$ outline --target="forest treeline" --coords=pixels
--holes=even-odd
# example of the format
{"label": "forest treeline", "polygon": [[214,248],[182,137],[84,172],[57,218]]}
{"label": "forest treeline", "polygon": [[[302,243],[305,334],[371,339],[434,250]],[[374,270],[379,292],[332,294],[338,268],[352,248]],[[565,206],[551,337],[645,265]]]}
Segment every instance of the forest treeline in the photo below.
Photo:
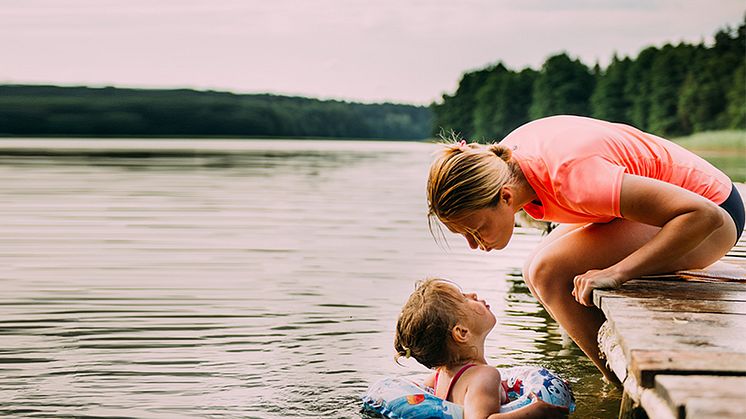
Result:
{"label": "forest treeline", "polygon": [[634,58],[614,56],[607,68],[590,67],[564,53],[549,57],[540,69],[510,70],[501,63],[464,74],[455,93],[444,95],[442,100],[427,107],[398,104],[365,104],[265,94],[239,94],[209,91],[40,86],[0,85],[0,136],[174,136],[303,137],[379,139],[424,139],[443,131],[454,131],[469,139],[501,139],[515,128],[533,119],[556,114],[575,114],[628,123],[647,131],[666,136],[678,136],[700,131],[722,129],[746,129],[746,20],[736,29],[726,28],[715,33],[713,46],[684,44],[645,48]]}
{"label": "forest treeline", "polygon": [[0,85],[0,135],[77,136],[227,136],[254,137],[325,137],[383,139],[422,139],[430,136],[432,129],[432,114],[428,107],[394,104],[365,104],[263,94],[245,95],[222,92],[186,90],[146,90],[140,89],[6,85]]}
{"label": "forest treeline", "polygon": [[659,135],[678,136],[700,131],[722,129],[746,129],[746,17],[738,29],[726,28],[716,32],[713,46],[682,44],[646,48],[634,58],[614,56],[608,67],[602,70],[598,65],[591,68],[563,53],[548,58],[539,71],[528,68],[521,71],[512,71],[500,63],[464,74],[455,93],[444,95],[442,101],[431,106],[434,113],[434,134],[452,130],[467,138],[487,140],[501,139],[515,128],[533,119],[556,114],[575,114],[626,123]]}

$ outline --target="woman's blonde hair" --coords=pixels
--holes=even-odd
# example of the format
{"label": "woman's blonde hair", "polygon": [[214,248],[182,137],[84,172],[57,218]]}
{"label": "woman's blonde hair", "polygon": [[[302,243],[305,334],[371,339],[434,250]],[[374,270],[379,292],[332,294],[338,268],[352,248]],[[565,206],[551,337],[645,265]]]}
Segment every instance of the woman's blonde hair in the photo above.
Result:
{"label": "woman's blonde hair", "polygon": [[468,357],[459,352],[451,332],[465,314],[465,298],[456,284],[446,280],[437,278],[429,278],[418,282],[415,289],[404,306],[397,322],[394,346],[398,356],[413,357],[421,364],[429,368],[434,368],[444,366],[454,366],[468,361]]}
{"label": "woman's blonde hair", "polygon": [[431,231],[433,218],[437,218],[442,222],[451,221],[463,215],[465,211],[472,211],[497,205],[501,197],[501,188],[512,181],[518,165],[512,160],[512,153],[510,149],[496,143],[486,145],[462,142],[441,143],[441,148],[430,168],[427,186],[428,220]]}

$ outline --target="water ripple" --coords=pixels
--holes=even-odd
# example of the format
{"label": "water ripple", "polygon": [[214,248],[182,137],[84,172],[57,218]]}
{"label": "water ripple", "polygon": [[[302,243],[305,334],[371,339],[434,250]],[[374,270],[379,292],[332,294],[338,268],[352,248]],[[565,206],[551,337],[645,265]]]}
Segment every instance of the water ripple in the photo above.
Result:
{"label": "water ripple", "polygon": [[402,367],[393,362],[393,329],[399,311],[416,280],[429,276],[449,277],[489,300],[500,322],[487,341],[490,362],[503,365],[537,363],[556,368],[575,384],[580,403],[588,412],[617,396],[599,395],[598,374],[535,301],[520,278],[520,259],[541,237],[535,231],[518,228],[510,246],[498,255],[471,252],[454,237],[441,249],[427,231],[424,186],[432,145],[410,143],[302,142],[217,142],[203,143],[214,152],[200,155],[162,154],[133,150],[128,142],[112,155],[102,151],[86,156],[0,156],[2,240],[0,244],[0,336],[0,417],[263,418],[309,417],[338,418],[361,417],[359,395],[370,382],[387,375],[419,376],[427,371],[413,363]]}

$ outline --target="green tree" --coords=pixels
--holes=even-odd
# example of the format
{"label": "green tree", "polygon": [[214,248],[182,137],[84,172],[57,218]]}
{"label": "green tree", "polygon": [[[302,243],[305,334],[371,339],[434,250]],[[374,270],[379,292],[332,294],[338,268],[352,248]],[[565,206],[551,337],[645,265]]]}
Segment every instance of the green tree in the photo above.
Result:
{"label": "green tree", "polygon": [[710,48],[703,45],[696,46],[688,67],[688,72],[681,90],[678,106],[678,119],[686,131],[695,131],[710,130],[728,126],[728,92],[733,86],[735,73],[733,69],[738,67],[744,60],[746,41],[743,37],[743,25],[738,30],[729,28],[722,29],[716,33],[714,46]]}
{"label": "green tree", "polygon": [[678,114],[678,104],[683,85],[687,76],[689,66],[695,57],[696,48],[687,44],[682,44],[675,46],[667,44],[655,55],[651,69],[651,84],[648,129],[653,132],[662,135],[683,135],[691,132],[691,128],[681,121]]}
{"label": "green tree", "polygon": [[465,73],[459,83],[459,87],[453,96],[443,95],[443,103],[435,107],[436,111],[439,115],[436,117],[434,131],[437,134],[443,131],[453,131],[458,133],[465,138],[469,138],[473,137],[475,132],[474,119],[474,114],[476,107],[477,95],[479,91],[486,83],[490,74],[495,69],[491,67],[486,69]]}
{"label": "green tree", "polygon": [[716,66],[711,53],[702,47],[698,47],[688,73],[681,87],[677,108],[677,117],[681,132],[690,132],[714,129],[720,125],[718,121],[726,106],[726,100],[722,82],[718,78]]}
{"label": "green tree", "polygon": [[732,84],[727,94],[726,123],[725,127],[739,129],[746,129],[746,60],[735,70],[732,79]]}
{"label": "green tree", "polygon": [[649,127],[649,116],[651,99],[650,94],[652,90],[652,75],[650,70],[653,62],[659,51],[656,47],[648,47],[641,52],[636,59],[633,60],[629,69],[624,89],[624,95],[630,100],[630,106],[627,112],[628,118],[632,125],[640,129],[647,130]]}
{"label": "green tree", "polygon": [[631,101],[627,96],[626,88],[628,81],[628,74],[632,66],[632,61],[626,57],[621,60],[614,54],[611,64],[598,77],[596,86],[590,100],[591,104],[592,116],[602,119],[618,122],[629,123],[630,121],[629,113],[631,105]]}
{"label": "green tree", "polygon": [[175,90],[150,90],[106,88],[0,85],[0,135],[81,135],[114,136],[142,135],[155,136],[251,136],[280,137],[310,136],[356,138],[419,139],[428,137],[432,124],[431,112],[427,107],[392,104],[363,104],[269,95],[240,95],[223,92],[200,92],[183,89]]}
{"label": "green tree", "polygon": [[529,109],[531,102],[533,86],[537,73],[531,69],[525,69],[519,73],[511,72],[500,64],[497,71],[493,72],[483,89],[477,94],[477,107],[475,111],[475,129],[477,137],[500,140],[517,127],[529,121]]}
{"label": "green tree", "polygon": [[558,114],[590,115],[590,108],[589,101],[594,85],[594,78],[589,69],[578,60],[572,60],[567,54],[563,53],[549,58],[544,64],[534,83],[532,102],[530,109],[530,115],[532,119]]}

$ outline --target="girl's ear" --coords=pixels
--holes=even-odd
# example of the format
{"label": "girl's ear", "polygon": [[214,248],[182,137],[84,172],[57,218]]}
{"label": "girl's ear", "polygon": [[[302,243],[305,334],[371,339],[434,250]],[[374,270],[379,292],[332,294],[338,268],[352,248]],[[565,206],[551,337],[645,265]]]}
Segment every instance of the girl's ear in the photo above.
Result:
{"label": "girl's ear", "polygon": [[453,338],[455,342],[459,343],[466,343],[469,338],[469,331],[467,327],[461,324],[456,324],[458,325],[454,326],[451,332]]}

